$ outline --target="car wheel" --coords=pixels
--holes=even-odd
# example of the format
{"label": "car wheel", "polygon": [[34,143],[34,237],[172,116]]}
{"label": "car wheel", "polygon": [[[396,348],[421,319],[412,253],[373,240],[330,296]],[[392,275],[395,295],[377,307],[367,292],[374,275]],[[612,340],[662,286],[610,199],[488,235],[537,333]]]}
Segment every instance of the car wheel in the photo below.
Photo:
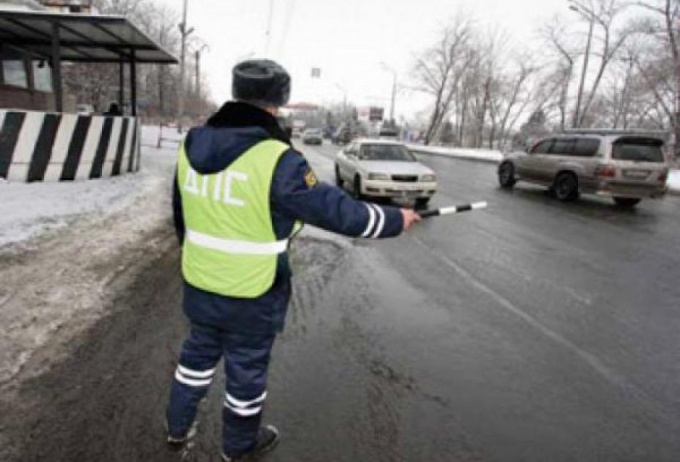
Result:
{"label": "car wheel", "polygon": [[514,165],[510,162],[504,162],[499,166],[498,173],[499,183],[502,188],[510,189],[515,185],[516,181],[514,175]]}
{"label": "car wheel", "polygon": [[343,181],[341,176],[340,173],[338,165],[336,165],[335,168],[335,182],[338,187],[342,187],[343,185]]}
{"label": "car wheel", "polygon": [[354,176],[353,186],[353,190],[352,188],[353,195],[356,199],[360,199],[362,198],[361,189],[361,178],[358,174]]}
{"label": "car wheel", "polygon": [[426,209],[430,200],[430,198],[417,198],[415,202],[415,209],[417,210],[421,210]]}
{"label": "car wheel", "polygon": [[555,196],[561,201],[567,202],[572,201],[578,198],[578,179],[573,173],[567,172],[563,172],[558,175],[554,183],[554,188]]}
{"label": "car wheel", "polygon": [[614,197],[614,201],[618,206],[627,208],[631,208],[637,205],[641,200],[642,199],[636,198]]}

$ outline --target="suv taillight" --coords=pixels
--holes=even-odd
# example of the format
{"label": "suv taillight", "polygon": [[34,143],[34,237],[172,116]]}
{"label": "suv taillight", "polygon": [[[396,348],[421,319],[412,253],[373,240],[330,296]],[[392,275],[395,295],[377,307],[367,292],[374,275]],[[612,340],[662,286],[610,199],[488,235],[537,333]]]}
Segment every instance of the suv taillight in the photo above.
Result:
{"label": "suv taillight", "polygon": [[601,164],[603,165],[599,165],[596,171],[596,175],[599,177],[604,178],[612,178],[616,177],[616,170],[614,166],[605,164]]}
{"label": "suv taillight", "polygon": [[665,184],[667,180],[668,175],[668,171],[663,171],[659,176],[659,180],[658,178],[659,183]]}

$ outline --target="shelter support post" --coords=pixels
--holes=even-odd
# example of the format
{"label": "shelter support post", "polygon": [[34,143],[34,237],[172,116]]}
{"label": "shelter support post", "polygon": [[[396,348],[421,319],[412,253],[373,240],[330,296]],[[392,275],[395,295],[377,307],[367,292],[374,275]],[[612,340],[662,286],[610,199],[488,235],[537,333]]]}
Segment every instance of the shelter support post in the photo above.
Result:
{"label": "shelter support post", "polygon": [[52,85],[54,94],[55,106],[56,112],[63,112],[63,91],[62,86],[61,65],[60,42],[60,32],[58,23],[55,20],[52,24]]}
{"label": "shelter support post", "polygon": [[136,59],[135,50],[131,48],[130,71],[130,88],[131,102],[130,100],[131,108],[131,115],[136,117],[137,113],[137,98],[136,65]]}

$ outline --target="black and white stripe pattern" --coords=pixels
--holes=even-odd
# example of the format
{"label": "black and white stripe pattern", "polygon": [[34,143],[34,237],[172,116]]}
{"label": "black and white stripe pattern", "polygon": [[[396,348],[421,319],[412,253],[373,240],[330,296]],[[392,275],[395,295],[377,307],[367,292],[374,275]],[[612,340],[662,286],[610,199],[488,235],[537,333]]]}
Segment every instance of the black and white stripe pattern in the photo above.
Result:
{"label": "black and white stripe pattern", "polygon": [[454,214],[474,210],[482,209],[487,207],[487,201],[482,201],[480,202],[444,207],[437,209],[424,211],[419,213],[422,218],[426,218],[444,215]]}
{"label": "black and white stripe pattern", "polygon": [[256,398],[251,400],[240,400],[233,397],[227,391],[225,394],[224,406],[236,414],[242,417],[248,417],[253,416],[262,411],[262,407],[267,395],[266,391]]}
{"label": "black and white stripe pattern", "polygon": [[385,214],[381,207],[373,204],[368,203],[364,203],[369,213],[369,221],[365,230],[361,235],[361,237],[368,238],[378,238],[382,232],[384,228],[385,222]]}
{"label": "black and white stripe pattern", "polygon": [[65,181],[97,178],[113,176],[126,172],[137,172],[140,166],[140,129],[138,119],[131,117],[114,117],[48,113],[40,112],[0,110],[0,177],[13,181]]}
{"label": "black and white stripe pattern", "polygon": [[182,384],[192,387],[205,387],[209,386],[214,376],[215,370],[216,369],[202,370],[201,371],[188,368],[178,364],[175,374],[175,379]]}

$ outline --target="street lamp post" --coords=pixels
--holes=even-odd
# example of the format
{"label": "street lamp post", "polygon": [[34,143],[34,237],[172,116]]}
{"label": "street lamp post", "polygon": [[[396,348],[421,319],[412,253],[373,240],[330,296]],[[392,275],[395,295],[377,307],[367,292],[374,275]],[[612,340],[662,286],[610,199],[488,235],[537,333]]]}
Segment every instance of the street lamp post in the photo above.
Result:
{"label": "street lamp post", "polygon": [[591,11],[581,6],[581,7],[570,3],[569,8],[573,11],[585,16],[589,19],[589,30],[586,45],[584,59],[579,86],[577,96],[576,106],[572,121],[572,128],[580,128],[581,122],[582,122],[581,117],[580,110],[582,99],[589,58],[590,50],[595,19],[595,14]]}

